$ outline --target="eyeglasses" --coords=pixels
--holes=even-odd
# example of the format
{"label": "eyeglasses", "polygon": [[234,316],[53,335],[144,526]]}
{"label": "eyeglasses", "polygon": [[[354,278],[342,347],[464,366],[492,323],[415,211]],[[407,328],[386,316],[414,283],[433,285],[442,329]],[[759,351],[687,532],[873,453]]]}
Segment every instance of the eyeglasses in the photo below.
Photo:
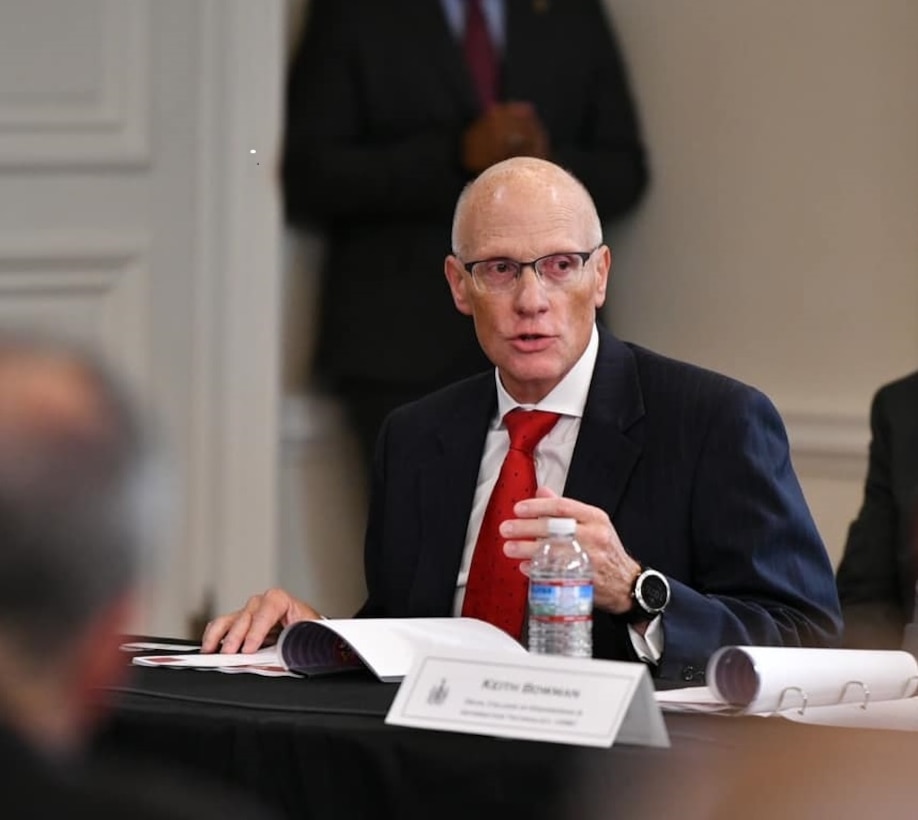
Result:
{"label": "eyeglasses", "polygon": [[601,244],[589,251],[557,253],[551,254],[526,262],[505,258],[494,258],[463,263],[464,269],[469,273],[478,289],[490,293],[507,292],[515,288],[526,267],[532,267],[540,281],[546,288],[559,289],[572,286],[578,283],[588,260]]}

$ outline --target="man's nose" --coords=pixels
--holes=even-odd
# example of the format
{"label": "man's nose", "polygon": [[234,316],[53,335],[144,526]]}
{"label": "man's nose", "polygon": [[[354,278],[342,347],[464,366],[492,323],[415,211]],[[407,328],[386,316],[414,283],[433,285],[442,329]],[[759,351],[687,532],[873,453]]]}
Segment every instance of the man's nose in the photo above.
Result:
{"label": "man's nose", "polygon": [[518,279],[515,294],[515,300],[518,308],[525,311],[532,310],[541,310],[547,307],[548,302],[544,283],[532,264],[524,264]]}

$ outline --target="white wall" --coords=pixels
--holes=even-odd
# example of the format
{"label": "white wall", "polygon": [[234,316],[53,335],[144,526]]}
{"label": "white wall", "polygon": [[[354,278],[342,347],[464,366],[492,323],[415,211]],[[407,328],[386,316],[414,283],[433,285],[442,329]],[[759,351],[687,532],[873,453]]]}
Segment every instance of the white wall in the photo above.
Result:
{"label": "white wall", "polygon": [[283,20],[277,0],[5,0],[0,3],[0,324],[53,329],[98,346],[121,371],[155,415],[175,469],[178,502],[175,528],[159,534],[146,611],[137,628],[156,634],[185,634],[212,602],[221,611],[237,608],[253,588],[276,582],[275,525],[277,496],[280,220],[274,172],[279,124]]}
{"label": "white wall", "polygon": [[641,210],[610,236],[616,256],[609,312],[618,334],[670,354],[727,372],[763,388],[774,400],[788,423],[798,472],[830,552],[838,557],[848,522],[859,506],[868,436],[867,416],[871,394],[879,384],[918,367],[918,47],[918,3],[905,0],[686,0],[607,0],[622,40],[645,127],[653,174],[652,188]]}

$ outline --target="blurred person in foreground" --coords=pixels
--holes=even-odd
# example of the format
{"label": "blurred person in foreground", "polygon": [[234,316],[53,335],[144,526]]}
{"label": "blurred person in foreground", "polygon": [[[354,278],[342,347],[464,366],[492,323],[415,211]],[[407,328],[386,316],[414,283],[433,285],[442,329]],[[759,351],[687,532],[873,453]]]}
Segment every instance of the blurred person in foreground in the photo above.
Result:
{"label": "blurred person in foreground", "polygon": [[608,10],[597,0],[310,0],[302,37],[293,56],[289,77],[282,181],[287,219],[294,227],[319,229],[324,239],[314,374],[318,386],[333,393],[343,404],[360,445],[367,477],[380,425],[390,410],[488,366],[469,325],[457,314],[436,275],[448,246],[453,205],[463,186],[485,168],[508,157],[525,155],[551,159],[572,170],[591,190],[602,221],[619,219],[632,210],[645,190],[648,176],[645,152],[622,53]]}
{"label": "blurred person in foreground", "polygon": [[[879,388],[872,399],[870,416],[871,434],[868,466],[861,509],[850,527],[843,555],[836,577],[845,625],[844,645],[854,648],[897,649],[902,646],[905,626],[914,621],[916,580],[918,576],[918,371]],[[918,649],[918,641],[913,640],[910,650]]]}
{"label": "blurred person in foreground", "polygon": [[[103,690],[122,681],[128,665],[118,647],[134,618],[146,548],[168,509],[162,460],[156,456],[147,428],[115,379],[92,354],[48,337],[0,332],[0,792],[3,818],[97,817],[170,818],[224,816],[261,817],[209,790],[199,793],[158,772],[103,765],[89,754],[90,737],[105,711],[107,698]],[[239,812],[212,814],[219,806]]]}
{"label": "blurred person in foreground", "polygon": [[[834,645],[840,638],[840,614],[831,565],[793,470],[783,423],[771,402],[760,391],[729,378],[621,341],[597,326],[596,312],[605,301],[611,258],[591,196],[578,180],[554,163],[532,158],[514,158],[490,167],[468,186],[456,205],[452,252],[445,260],[445,274],[457,310],[472,319],[480,344],[495,367],[392,412],[383,427],[375,465],[364,553],[368,597],[360,617],[409,617],[472,614],[465,606],[480,551],[476,545],[490,495],[509,444],[507,421],[515,409],[549,411],[559,417],[534,451],[538,487],[534,495],[515,504],[500,525],[489,562],[500,582],[489,592],[495,604],[526,581],[525,573],[550,516],[577,519],[576,539],[589,551],[594,568],[593,654],[599,658],[645,661],[660,680],[700,684],[709,656],[723,644]],[[204,651],[255,651],[277,626],[318,615],[313,608],[280,589],[253,596],[240,611],[216,618],[204,632]],[[652,582],[658,595],[652,610],[637,592]],[[518,639],[526,610],[522,596],[511,632]]]}
{"label": "blurred person in foreground", "polygon": [[915,817],[914,734],[910,732],[807,724],[782,717],[746,716],[723,718],[681,716],[685,722],[672,723],[673,747],[665,749],[631,748],[623,755],[587,754],[579,756],[579,766],[561,800],[558,817],[580,820],[607,820],[611,817],[648,818],[674,815],[683,820],[858,820],[875,816],[890,820],[910,820]]}

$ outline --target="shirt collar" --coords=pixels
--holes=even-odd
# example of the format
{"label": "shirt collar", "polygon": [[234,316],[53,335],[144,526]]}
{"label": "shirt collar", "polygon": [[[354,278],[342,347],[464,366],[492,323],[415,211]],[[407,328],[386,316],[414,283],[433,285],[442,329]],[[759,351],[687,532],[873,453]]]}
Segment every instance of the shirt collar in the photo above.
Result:
{"label": "shirt collar", "polygon": [[527,404],[522,405],[509,395],[502,384],[497,370],[495,368],[495,377],[498,401],[498,420],[502,419],[512,408],[536,409],[578,418],[582,417],[586,402],[598,352],[598,330],[594,323],[588,344],[581,356],[571,369],[548,395],[535,405]]}
{"label": "shirt collar", "polygon": [[[505,0],[482,0],[481,7],[492,42],[498,49],[503,50],[506,38]],[[464,34],[466,9],[465,0],[440,0],[449,26],[455,38],[461,42]]]}

